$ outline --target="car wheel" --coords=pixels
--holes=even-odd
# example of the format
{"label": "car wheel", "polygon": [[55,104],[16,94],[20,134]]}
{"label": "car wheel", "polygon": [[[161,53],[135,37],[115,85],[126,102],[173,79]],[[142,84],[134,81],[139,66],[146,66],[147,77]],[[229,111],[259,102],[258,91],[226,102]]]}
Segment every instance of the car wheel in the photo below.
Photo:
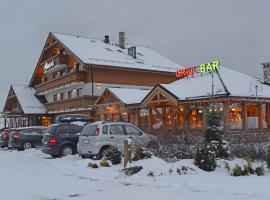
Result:
{"label": "car wheel", "polygon": [[73,148],[69,145],[66,145],[62,147],[61,152],[61,157],[63,157],[69,155],[73,155],[74,153],[74,152]]}
{"label": "car wheel", "polygon": [[100,159],[104,158],[107,154],[112,148],[113,147],[105,147],[104,149],[103,147],[98,156],[98,159]]}
{"label": "car wheel", "polygon": [[88,158],[88,156],[84,155],[80,155],[81,158],[84,159]]}
{"label": "car wheel", "polygon": [[32,148],[33,148],[33,146],[31,142],[27,141],[25,142],[24,142],[22,146],[22,150],[28,150]]}

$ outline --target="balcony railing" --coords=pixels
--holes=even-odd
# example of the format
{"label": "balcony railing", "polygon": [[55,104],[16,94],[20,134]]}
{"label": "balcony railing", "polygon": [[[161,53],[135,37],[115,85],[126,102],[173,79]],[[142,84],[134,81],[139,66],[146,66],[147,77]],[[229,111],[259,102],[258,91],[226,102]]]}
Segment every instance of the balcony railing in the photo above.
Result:
{"label": "balcony railing", "polygon": [[80,96],[82,97],[78,97],[71,99],[65,100],[46,104],[47,110],[49,112],[64,112],[80,110],[89,110],[94,104],[98,97],[94,96]]}
{"label": "balcony railing", "polygon": [[36,92],[38,93],[53,89],[67,84],[73,82],[86,82],[86,72],[84,71],[78,71],[62,76],[60,76],[54,79],[40,84],[36,86]]}

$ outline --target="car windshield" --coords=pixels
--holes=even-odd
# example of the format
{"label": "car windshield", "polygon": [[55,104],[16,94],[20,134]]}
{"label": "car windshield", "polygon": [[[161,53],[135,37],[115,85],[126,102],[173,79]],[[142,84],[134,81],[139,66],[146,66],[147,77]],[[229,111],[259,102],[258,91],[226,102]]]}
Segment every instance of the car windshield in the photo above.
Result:
{"label": "car windshield", "polygon": [[89,126],[85,126],[81,134],[81,135],[88,136],[95,136],[96,134],[97,125],[87,125]]}
{"label": "car windshield", "polygon": [[56,132],[56,130],[57,126],[49,126],[46,132],[51,134],[55,134]]}

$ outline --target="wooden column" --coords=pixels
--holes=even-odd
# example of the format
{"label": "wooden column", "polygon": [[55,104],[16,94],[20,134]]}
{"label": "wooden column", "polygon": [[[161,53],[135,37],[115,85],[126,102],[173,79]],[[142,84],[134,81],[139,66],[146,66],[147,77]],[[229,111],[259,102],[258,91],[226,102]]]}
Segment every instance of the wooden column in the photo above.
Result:
{"label": "wooden column", "polygon": [[166,125],[167,118],[166,113],[166,108],[163,104],[162,109],[162,122],[163,120],[162,125],[162,129],[166,129],[167,128]]}
{"label": "wooden column", "polygon": [[151,131],[152,129],[152,110],[151,105],[148,109],[149,113],[148,118],[148,126]]}
{"label": "wooden column", "polygon": [[189,126],[189,111],[188,104],[184,104],[184,130],[185,134],[189,134],[190,129]]}
{"label": "wooden column", "polygon": [[262,102],[259,102],[258,105],[258,124],[259,122],[258,126],[259,130],[263,130],[263,113],[262,106]]}
{"label": "wooden column", "polygon": [[229,115],[229,103],[230,102],[226,101],[223,103],[224,119],[224,130],[225,134],[228,134],[230,130],[230,126]]}
{"label": "wooden column", "polygon": [[248,131],[247,116],[247,103],[246,102],[242,102],[242,119],[243,131],[246,132]]}

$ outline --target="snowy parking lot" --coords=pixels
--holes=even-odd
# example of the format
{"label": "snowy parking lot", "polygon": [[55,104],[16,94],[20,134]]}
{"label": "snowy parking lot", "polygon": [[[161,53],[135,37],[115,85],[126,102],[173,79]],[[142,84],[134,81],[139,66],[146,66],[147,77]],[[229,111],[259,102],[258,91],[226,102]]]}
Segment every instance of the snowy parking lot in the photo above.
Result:
{"label": "snowy parking lot", "polygon": [[[203,172],[194,166],[192,160],[185,160],[174,163],[167,163],[155,157],[147,160],[139,161],[130,164],[143,166],[143,170],[137,174],[130,177],[126,176],[121,170],[123,166],[119,165],[108,168],[91,169],[87,167],[89,162],[99,162],[88,159],[81,159],[77,155],[56,159],[52,159],[38,150],[33,150],[22,152],[11,150],[4,150],[0,149],[0,199],[11,200],[40,200],[91,199],[100,200],[117,199],[122,200],[153,199],[157,200],[162,199],[201,199],[209,200],[213,199],[226,200],[247,200],[251,199],[262,200],[270,200],[270,194],[269,188],[270,182],[270,173],[267,169],[265,176],[257,176],[253,175],[244,177],[232,177],[224,168],[222,161],[217,162],[219,166],[215,172]],[[180,175],[176,173],[176,169],[181,166],[187,166],[196,170],[184,175]],[[149,176],[150,170],[154,176]]]}

